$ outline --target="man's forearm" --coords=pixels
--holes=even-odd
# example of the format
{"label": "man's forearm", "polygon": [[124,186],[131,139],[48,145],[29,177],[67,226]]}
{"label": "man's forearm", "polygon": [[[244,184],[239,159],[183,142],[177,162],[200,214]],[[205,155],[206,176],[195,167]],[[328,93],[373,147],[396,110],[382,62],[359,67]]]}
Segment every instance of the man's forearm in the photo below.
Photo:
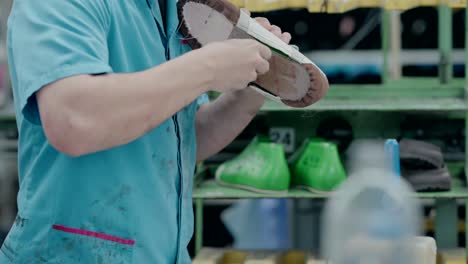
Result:
{"label": "man's forearm", "polygon": [[[143,135],[163,122],[203,93],[210,84],[211,73],[203,66],[196,54],[192,53],[143,72],[128,74],[112,74],[97,76],[78,76],[65,79],[52,84],[40,90],[37,95],[41,117],[46,134],[51,144],[61,151],[73,156],[77,156],[94,152],[125,144]],[[174,77],[174,73],[181,74]]]}
{"label": "man's forearm", "polygon": [[197,113],[196,119],[197,141],[197,160],[201,161],[215,154],[221,150],[240,134],[243,129],[250,123],[262,106],[265,100],[263,96],[250,89],[243,90],[224,94],[212,102],[201,107]]}

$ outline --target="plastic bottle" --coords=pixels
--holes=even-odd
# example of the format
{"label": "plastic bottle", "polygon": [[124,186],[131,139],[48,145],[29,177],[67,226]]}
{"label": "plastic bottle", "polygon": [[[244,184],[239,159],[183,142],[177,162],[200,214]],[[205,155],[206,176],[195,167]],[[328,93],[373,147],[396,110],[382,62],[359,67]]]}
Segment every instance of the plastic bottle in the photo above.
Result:
{"label": "plastic bottle", "polygon": [[[324,225],[322,237],[322,255],[333,264],[410,264],[417,263],[414,247],[411,242],[419,234],[420,220],[420,209],[416,197],[408,184],[396,172],[395,158],[398,153],[389,149],[386,154],[383,142],[362,141],[353,143],[348,154],[349,166],[349,178],[327,202],[323,221]],[[387,153],[391,153],[393,157],[393,163]]]}

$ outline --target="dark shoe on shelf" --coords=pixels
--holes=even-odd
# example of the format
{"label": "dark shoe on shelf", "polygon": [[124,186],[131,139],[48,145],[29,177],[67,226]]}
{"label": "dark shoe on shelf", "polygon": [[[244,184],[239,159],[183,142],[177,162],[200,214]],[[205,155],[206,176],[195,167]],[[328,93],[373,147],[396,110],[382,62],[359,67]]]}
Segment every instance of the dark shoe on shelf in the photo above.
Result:
{"label": "dark shoe on shelf", "polygon": [[408,139],[404,139],[399,142],[400,148],[400,155],[401,163],[407,168],[412,168],[417,170],[432,169],[440,168],[444,167],[444,160],[443,155],[441,149],[437,146],[427,142],[416,140]]}
{"label": "dark shoe on shelf", "polygon": [[445,166],[444,168],[430,170],[418,171],[407,171],[403,170],[402,172],[404,177],[413,187],[417,192],[443,191],[449,191],[451,188],[451,177],[448,170]]}
{"label": "dark shoe on shelf", "polygon": [[416,140],[410,140],[406,139],[400,141],[400,149],[401,169],[402,175],[413,187],[417,192],[444,191],[449,191],[451,188],[451,176],[445,164],[441,149],[437,146],[430,143]]}

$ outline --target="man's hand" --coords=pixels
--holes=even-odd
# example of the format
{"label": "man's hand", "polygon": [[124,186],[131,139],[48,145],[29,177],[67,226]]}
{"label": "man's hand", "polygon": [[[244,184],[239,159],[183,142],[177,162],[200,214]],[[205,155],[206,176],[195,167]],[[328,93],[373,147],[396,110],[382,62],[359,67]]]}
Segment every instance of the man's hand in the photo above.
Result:
{"label": "man's hand", "polygon": [[[231,94],[235,96],[238,101],[243,101],[245,106],[245,110],[249,113],[257,113],[258,111],[263,105],[265,101],[265,97],[252,89],[242,89],[244,90],[239,90]],[[261,25],[280,39],[287,44],[289,44],[291,40],[291,34],[287,32],[283,32],[278,26],[271,24],[269,20],[263,17],[256,17],[255,20]],[[249,15],[251,15],[249,11],[245,9],[242,10]]]}
{"label": "man's hand", "polygon": [[[197,113],[196,119],[197,141],[197,160],[201,161],[213,155],[222,149],[234,139],[251,121],[257,113],[265,101],[265,97],[251,89],[225,89],[227,86],[222,86],[217,90],[230,91],[232,92],[226,92],[212,102],[201,107]],[[273,25],[265,18],[255,18],[257,22],[278,37],[283,41],[288,44],[292,36],[288,33],[283,33],[279,27]],[[228,64],[233,63],[226,54],[222,54],[220,58]],[[238,59],[246,59],[244,58],[235,58]],[[246,83],[241,84],[246,86]],[[256,78],[248,81],[255,80]]]}
{"label": "man's hand", "polygon": [[270,49],[264,45],[254,40],[238,39],[233,39],[225,41],[213,43],[204,47],[199,51],[204,53],[203,57],[206,58],[207,71],[212,74],[211,82],[211,86],[214,90],[223,93],[243,89],[251,82],[255,81],[258,75],[266,73],[269,69],[269,65],[268,61],[271,57],[272,53]]}
{"label": "man's hand", "polygon": [[268,30],[287,44],[289,44],[291,37],[290,33],[286,32],[282,32],[282,31],[278,26],[270,24],[269,20],[263,17],[256,17],[255,20],[261,25]]}
{"label": "man's hand", "polygon": [[[243,90],[238,90],[230,94],[238,100],[244,102],[245,110],[249,113],[256,113],[261,107],[265,101],[265,97],[252,89],[241,89]],[[256,17],[255,20],[261,25],[280,39],[288,45],[291,39],[291,34],[287,32],[283,32],[279,27],[270,23],[269,20],[263,17]],[[250,12],[245,9],[241,9],[246,13],[250,16]]]}
{"label": "man's hand", "polygon": [[[282,32],[282,31],[278,26],[272,25],[271,24],[268,19],[267,19],[263,17],[258,17],[254,18],[257,22],[276,36],[278,37],[287,44],[289,44],[291,37],[290,33],[286,32]],[[250,16],[251,15],[250,11],[246,9],[242,9],[242,11]]]}
{"label": "man's hand", "polygon": [[[237,90],[229,94],[229,96],[233,96],[237,100],[243,102],[244,108],[245,111],[252,115],[256,114],[260,108],[261,108],[265,101],[265,97],[252,89],[240,89],[242,90]],[[261,25],[280,39],[288,45],[291,39],[291,34],[287,32],[283,32],[279,27],[270,23],[269,20],[263,17],[256,17],[255,20]],[[245,9],[241,9],[246,13],[250,16],[250,12]]]}
{"label": "man's hand", "polygon": [[[254,40],[238,39],[227,40],[227,41],[211,43],[199,50],[207,60],[204,60],[208,72],[212,73],[212,82],[210,88],[221,93],[234,92],[239,95],[246,93],[249,97],[253,95],[263,104],[264,98],[251,90],[240,91],[247,87],[248,84],[256,80],[258,76],[264,74],[269,71],[269,60],[272,55],[271,50],[267,47],[259,42]],[[258,17],[254,19],[261,25],[287,44],[291,41],[291,35],[286,32],[283,33],[279,27],[271,24],[266,18]],[[244,10],[244,12],[250,15],[250,11]]]}

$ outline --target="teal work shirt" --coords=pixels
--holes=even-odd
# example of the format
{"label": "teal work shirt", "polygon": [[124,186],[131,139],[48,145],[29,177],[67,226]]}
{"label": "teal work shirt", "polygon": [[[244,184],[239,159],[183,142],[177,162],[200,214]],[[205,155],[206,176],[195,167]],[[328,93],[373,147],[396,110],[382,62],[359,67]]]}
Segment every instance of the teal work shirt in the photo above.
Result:
{"label": "teal work shirt", "polygon": [[[164,30],[157,0],[89,0],[15,0],[9,20],[8,51],[19,134],[19,173],[18,216],[0,251],[0,263],[182,263],[190,263],[187,247],[193,233],[192,182],[195,167],[196,155],[195,113],[200,104],[207,101],[204,95],[153,130],[133,142],[101,152],[74,158],[59,152],[49,144],[42,127],[35,94],[43,86],[60,79],[82,74],[125,73],[145,70],[189,51],[189,47],[181,42],[181,35],[177,32],[178,22],[175,0],[167,0],[167,26]],[[185,78],[175,73],[170,78]]]}

